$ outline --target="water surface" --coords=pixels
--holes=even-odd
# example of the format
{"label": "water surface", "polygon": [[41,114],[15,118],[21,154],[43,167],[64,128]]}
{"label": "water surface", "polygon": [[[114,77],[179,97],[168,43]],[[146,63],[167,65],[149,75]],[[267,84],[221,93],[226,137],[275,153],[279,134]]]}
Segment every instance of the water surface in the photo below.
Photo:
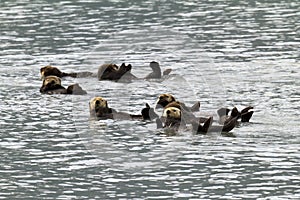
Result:
{"label": "water surface", "polygon": [[[241,1],[148,1],[138,2],[109,0],[101,2],[89,0],[75,1],[23,1],[0,2],[0,75],[1,79],[0,86],[0,149],[2,157],[0,164],[0,199],[199,199],[300,199],[299,91],[300,87],[299,48],[299,2],[294,0],[288,1],[267,1],[261,0],[253,2]],[[197,100],[201,101],[201,115],[216,114],[215,110],[221,106],[242,108],[248,105],[255,106],[255,113],[250,123],[241,125],[231,132],[237,137],[223,137],[218,132],[198,137],[186,131],[175,137],[166,137],[157,135],[156,125],[152,122],[126,121],[93,121],[89,119],[88,102],[93,96],[103,96],[109,100],[110,106],[122,111],[137,113],[147,102],[153,106],[158,95],[167,92],[173,93],[178,99],[191,105]],[[133,73],[141,78],[151,71],[147,64],[153,60],[159,61],[163,69],[172,68],[172,77],[159,81],[140,80],[129,83],[98,82],[95,78],[63,79],[64,86],[77,82],[89,93],[84,96],[42,95],[38,92],[41,85],[39,74],[40,67],[51,64],[67,72],[76,71],[97,71],[98,66],[105,62],[128,63],[133,64]]]}

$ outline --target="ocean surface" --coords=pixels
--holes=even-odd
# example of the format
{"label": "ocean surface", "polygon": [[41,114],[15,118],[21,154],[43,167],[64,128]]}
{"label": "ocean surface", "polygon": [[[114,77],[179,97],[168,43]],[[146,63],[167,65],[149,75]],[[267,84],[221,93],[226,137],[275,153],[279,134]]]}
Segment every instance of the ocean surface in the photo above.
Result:
{"label": "ocean surface", "polygon": [[[300,91],[300,2],[296,0],[281,1],[277,0],[237,1],[232,0],[144,1],[93,0],[63,1],[37,0],[0,1],[0,165],[0,199],[195,199],[300,199]],[[242,108],[249,105],[254,106],[254,114],[250,122],[239,125],[231,133],[236,137],[226,137],[217,132],[205,135],[194,135],[188,130],[179,132],[178,136],[168,137],[159,134],[155,122],[106,120],[98,122],[89,118],[89,99],[95,96],[102,96],[108,100],[109,106],[124,112],[139,113],[146,103],[155,106],[158,94],[171,93],[179,100],[189,105],[201,101],[201,110],[197,115],[205,116],[212,115],[216,117],[216,110],[222,106]],[[163,70],[171,68],[173,73],[161,80],[137,80],[130,83],[99,81],[95,78],[63,78],[61,83],[65,86],[78,82],[89,94],[80,96],[64,95],[44,95],[39,92],[42,83],[39,72],[40,68],[46,65],[53,65],[66,72],[96,71],[101,64],[113,62],[119,65],[124,62],[133,66],[132,73],[141,79],[151,72],[149,64],[153,60],[159,62]]]}

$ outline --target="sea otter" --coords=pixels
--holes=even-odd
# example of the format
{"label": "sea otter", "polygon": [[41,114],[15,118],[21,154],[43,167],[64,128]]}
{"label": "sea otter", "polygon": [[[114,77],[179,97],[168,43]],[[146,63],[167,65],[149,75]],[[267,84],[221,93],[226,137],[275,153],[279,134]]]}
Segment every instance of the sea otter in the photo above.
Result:
{"label": "sea otter", "polygon": [[182,117],[181,111],[179,108],[175,107],[169,107],[165,109],[164,109],[163,113],[161,117],[156,119],[156,122],[157,128],[163,128],[163,134],[169,136],[174,136],[178,134],[179,129],[187,129],[186,124],[183,118]]}
{"label": "sea otter", "polygon": [[49,66],[45,66],[40,69],[41,79],[43,79],[48,76],[56,76],[60,78],[69,76],[70,77],[76,78],[83,77],[96,76],[93,73],[89,72],[79,72],[75,73],[75,72],[70,73],[66,73],[59,70],[58,68],[48,65]]}
{"label": "sea otter", "polygon": [[[167,107],[169,108],[165,108],[163,114],[161,118],[156,120],[157,126],[159,128],[167,128],[168,130],[168,135],[173,135],[178,131],[180,127],[182,127],[186,128],[186,123],[182,116],[182,113],[180,109],[176,107]],[[204,123],[200,122],[192,121],[192,127],[196,134],[206,134],[209,132],[228,132],[232,130],[235,126],[236,122],[236,118],[234,118],[230,121],[223,125],[212,125],[213,121],[213,117],[208,117],[204,122]]]}
{"label": "sea otter", "polygon": [[153,71],[144,78],[146,79],[158,79],[162,77],[161,70],[161,69],[158,62],[153,61],[151,62],[150,63],[150,67],[152,70]]}
{"label": "sea otter", "polygon": [[161,94],[161,96],[160,94],[156,103],[156,108],[158,108],[162,107],[165,109],[169,107],[175,107],[181,110],[182,119],[184,119],[186,123],[191,123],[196,121],[198,123],[199,119],[201,122],[204,122],[208,119],[206,118],[201,117],[198,119],[192,112],[199,111],[200,106],[200,102],[198,102],[190,108],[187,107],[184,103],[177,101],[176,100],[174,96],[170,94]]}
{"label": "sea otter", "polygon": [[91,117],[101,120],[106,119],[113,119],[134,120],[150,120],[156,118],[157,116],[153,108],[152,108],[147,104],[146,103],[146,107],[142,109],[141,114],[130,114],[123,112],[119,112],[109,107],[108,104],[107,100],[101,97],[95,97],[90,100],[89,104],[89,108]]}
{"label": "sea otter", "polygon": [[[158,62],[154,61],[150,62],[150,67],[153,71],[145,77],[143,78],[139,78],[132,74],[131,72],[132,66],[131,64],[125,65],[125,63],[124,63],[119,67],[115,64],[104,64],[99,67],[98,72],[98,80],[109,80],[120,81],[118,80],[125,81],[130,81],[140,79],[158,79],[162,78],[161,68],[160,67]],[[171,69],[167,69],[163,72],[163,76],[167,76],[172,70]]]}
{"label": "sea otter", "polygon": [[169,75],[172,70],[173,69],[169,69],[169,68],[163,71],[163,73],[161,73],[161,68],[158,62],[154,61],[150,62],[150,65],[149,65],[152,70],[152,72],[147,75],[144,79],[159,79],[163,77],[164,76],[165,76]]}
{"label": "sea otter", "polygon": [[240,114],[241,122],[249,122],[254,112],[255,111],[248,111],[254,108],[251,106],[249,106],[241,110]]}
{"label": "sea otter", "polygon": [[165,120],[163,128],[167,128],[165,127],[171,128],[177,131],[178,131],[180,125],[184,125],[185,127],[185,123],[183,119],[182,120],[181,110],[179,108],[175,107],[169,107],[165,109],[162,116]]}
{"label": "sea otter", "polygon": [[180,109],[183,108],[184,110],[194,112],[199,111],[200,107],[200,103],[199,101],[195,103],[192,107],[188,108],[184,103],[177,101],[176,100],[174,96],[170,94],[167,93],[159,95],[158,99],[156,103],[156,108],[160,108],[160,107],[164,108],[171,107],[176,107]]}
{"label": "sea otter", "polygon": [[132,68],[131,64],[125,65],[125,63],[121,63],[123,64],[119,67],[115,64],[104,64],[99,67],[98,72],[98,80],[112,80],[117,81],[121,79],[121,78],[124,80],[130,79],[129,80],[137,78],[135,76],[131,74],[131,70]]}
{"label": "sea otter", "polygon": [[229,116],[230,109],[226,108],[222,108],[218,109],[217,114],[218,112],[219,119],[219,123],[222,124],[226,123],[227,121],[233,119],[231,118],[237,117],[237,119],[241,119],[241,122],[249,122],[254,112],[255,111],[249,111],[254,108],[251,106],[247,106],[249,107],[244,108],[240,113],[236,107],[234,107],[231,111],[231,115]]}
{"label": "sea otter", "polygon": [[87,92],[81,88],[78,84],[73,84],[69,86],[68,87],[67,89],[62,86],[61,84],[61,80],[59,77],[55,76],[47,76],[43,81],[42,85],[40,89],[40,92],[44,94],[73,94],[80,95],[87,94]]}
{"label": "sea otter", "polygon": [[192,122],[192,126],[194,131],[196,131],[196,134],[205,134],[209,132],[216,132],[227,133],[229,132],[236,126],[237,122],[237,117],[231,119],[226,122],[225,124],[221,125],[213,125],[213,118],[212,116],[208,118],[207,118],[203,125],[201,125],[201,121],[199,121],[199,123]]}
{"label": "sea otter", "polygon": [[230,109],[226,108],[221,108],[217,110],[217,112],[219,116],[219,124],[225,124],[231,120],[232,118],[237,117],[239,116],[239,112],[237,108],[235,107],[234,107],[231,112],[231,115],[228,115],[230,111]]}

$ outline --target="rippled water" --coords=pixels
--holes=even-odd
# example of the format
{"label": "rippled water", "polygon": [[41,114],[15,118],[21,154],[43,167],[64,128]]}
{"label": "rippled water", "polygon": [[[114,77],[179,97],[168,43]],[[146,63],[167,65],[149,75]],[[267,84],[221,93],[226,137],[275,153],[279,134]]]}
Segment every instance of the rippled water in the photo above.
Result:
{"label": "rippled water", "polygon": [[[138,2],[109,0],[101,2],[90,0],[75,1],[16,1],[0,2],[0,75],[1,79],[0,86],[0,150],[1,154],[0,171],[0,199],[291,199],[300,199],[300,175],[299,102],[300,98],[299,31],[299,2],[295,0],[287,1],[267,1],[261,0],[253,2],[241,1],[148,1]],[[89,119],[88,100],[94,96],[102,96],[108,99],[111,106],[122,111],[137,113],[148,101],[153,107],[159,93],[170,92],[189,105],[200,99],[202,115],[214,114],[219,106],[255,106],[255,112],[251,122],[237,127],[232,132],[236,137],[224,137],[217,133],[194,137],[188,130],[175,137],[165,137],[157,135],[156,125],[152,122],[126,121],[93,121]],[[51,64],[65,71],[97,71],[97,67],[104,62],[129,63],[133,64],[133,73],[142,78],[151,71],[147,64],[153,60],[159,61],[163,69],[173,68],[172,76],[160,81],[148,81],[140,80],[129,83],[98,82],[95,78],[63,79],[63,86],[76,82],[89,92],[86,96],[41,95],[38,90],[41,85],[39,70],[41,66]]]}

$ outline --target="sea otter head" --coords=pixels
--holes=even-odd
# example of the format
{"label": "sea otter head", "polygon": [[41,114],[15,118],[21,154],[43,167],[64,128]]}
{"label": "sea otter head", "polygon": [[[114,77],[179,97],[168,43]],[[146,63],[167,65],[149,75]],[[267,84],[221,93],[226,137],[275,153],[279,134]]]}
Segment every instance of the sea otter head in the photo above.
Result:
{"label": "sea otter head", "polygon": [[157,73],[161,74],[161,69],[158,62],[153,61],[151,62],[150,63],[150,68],[155,72],[159,72]]}
{"label": "sea otter head", "polygon": [[90,114],[92,116],[100,118],[104,117],[104,118],[112,113],[112,109],[108,107],[108,105],[107,100],[101,97],[94,97],[94,98],[90,100],[89,104]]}
{"label": "sea otter head", "polygon": [[41,94],[42,93],[46,93],[46,92],[60,89],[64,89],[62,85],[61,84],[61,79],[59,77],[55,76],[47,76],[43,81],[42,85],[40,89]]}
{"label": "sea otter head", "polygon": [[165,117],[167,119],[173,119],[180,120],[181,118],[181,110],[175,107],[169,107],[165,109],[163,113],[163,117]]}
{"label": "sea otter head", "polygon": [[45,77],[43,81],[43,85],[41,86],[50,87],[57,85],[61,85],[61,79],[59,77],[55,76],[49,76]]}
{"label": "sea otter head", "polygon": [[98,111],[99,109],[103,109],[108,108],[108,105],[107,100],[103,99],[105,98],[99,97],[94,97],[94,98],[90,100],[89,105],[90,111]]}
{"label": "sea otter head", "polygon": [[156,108],[163,107],[165,107],[170,103],[175,101],[175,98],[170,94],[161,94],[158,99],[156,104]]}
{"label": "sea otter head", "polygon": [[62,77],[62,73],[58,68],[50,66],[47,66],[43,67],[40,69],[41,79],[45,79],[45,77],[49,76],[53,76]]}
{"label": "sea otter head", "polygon": [[114,78],[114,74],[117,73],[117,72],[119,68],[117,65],[113,64],[104,64],[100,66],[98,70],[98,79],[101,80],[113,80]]}

